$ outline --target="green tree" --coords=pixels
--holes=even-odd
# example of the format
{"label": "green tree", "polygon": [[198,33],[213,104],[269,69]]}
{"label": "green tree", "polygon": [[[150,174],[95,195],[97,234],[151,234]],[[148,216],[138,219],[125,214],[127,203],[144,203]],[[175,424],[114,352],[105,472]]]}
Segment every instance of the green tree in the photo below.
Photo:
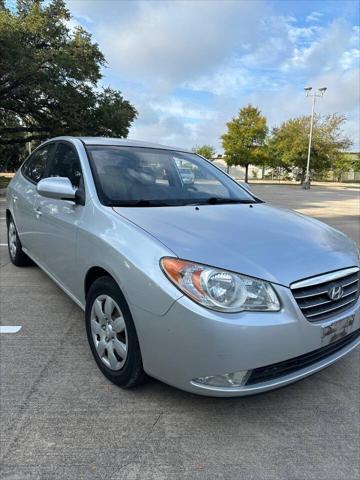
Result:
{"label": "green tree", "polygon": [[[308,148],[308,138],[310,126],[310,116],[305,116],[297,118],[291,119],[283,123],[280,127],[273,130],[269,143],[273,158],[273,165],[284,167],[288,169],[296,167],[301,171],[301,180],[303,181],[306,169]],[[315,115],[310,160],[310,167],[312,172],[321,173],[330,168],[333,162],[341,160],[342,151],[346,150],[352,143],[350,139],[343,134],[342,129],[344,123],[346,119],[343,115],[335,114],[323,117]]]}
{"label": "green tree", "polygon": [[192,151],[202,156],[207,159],[211,160],[214,156],[216,152],[213,146],[209,144],[205,144],[201,146],[197,146],[192,149]]}
{"label": "green tree", "polygon": [[80,27],[69,28],[70,13],[63,0],[18,0],[15,12],[7,9],[3,0],[0,0],[0,145],[24,144],[30,140],[38,142],[46,138],[58,135],[94,135],[126,137],[130,126],[137,114],[135,108],[115,89],[99,87],[98,83],[101,78],[101,68],[107,63],[97,44],[92,41],[90,34]]}
{"label": "green tree", "polygon": [[258,108],[248,105],[240,110],[239,115],[227,123],[228,132],[221,136],[225,155],[225,161],[229,166],[238,165],[245,167],[245,181],[248,182],[248,169],[249,165],[258,165],[264,163],[264,144],[268,130],[266,119],[261,113]]}
{"label": "green tree", "polygon": [[337,181],[341,182],[343,179],[343,175],[348,172],[352,170],[356,172],[360,171],[360,153],[350,153],[340,152],[337,156],[332,162],[331,168]]}

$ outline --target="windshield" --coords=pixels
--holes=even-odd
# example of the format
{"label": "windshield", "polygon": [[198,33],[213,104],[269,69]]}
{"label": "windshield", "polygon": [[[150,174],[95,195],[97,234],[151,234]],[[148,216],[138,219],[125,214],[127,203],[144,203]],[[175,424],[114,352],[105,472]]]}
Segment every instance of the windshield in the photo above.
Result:
{"label": "windshield", "polygon": [[171,206],[228,203],[253,203],[257,201],[253,196],[221,171],[196,154],[167,150],[138,147],[106,146],[87,146],[88,151],[100,200],[107,206]]}

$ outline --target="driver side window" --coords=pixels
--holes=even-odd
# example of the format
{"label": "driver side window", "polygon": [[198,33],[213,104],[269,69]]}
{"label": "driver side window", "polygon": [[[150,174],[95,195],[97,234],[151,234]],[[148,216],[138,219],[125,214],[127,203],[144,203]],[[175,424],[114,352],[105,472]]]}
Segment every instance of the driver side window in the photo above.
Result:
{"label": "driver side window", "polygon": [[56,148],[49,170],[46,175],[49,177],[67,177],[75,188],[83,187],[82,172],[79,158],[75,150],[69,145],[65,143],[59,143]]}

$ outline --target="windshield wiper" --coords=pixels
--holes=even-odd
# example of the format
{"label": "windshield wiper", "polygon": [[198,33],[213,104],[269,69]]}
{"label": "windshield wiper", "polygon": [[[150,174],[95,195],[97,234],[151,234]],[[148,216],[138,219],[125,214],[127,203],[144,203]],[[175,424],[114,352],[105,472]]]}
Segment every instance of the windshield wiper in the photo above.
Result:
{"label": "windshield wiper", "polygon": [[251,199],[236,199],[220,197],[210,197],[206,199],[198,199],[200,200],[195,203],[199,205],[206,204],[212,205],[221,204],[249,204],[256,203],[256,201]]}
{"label": "windshield wiper", "polygon": [[172,206],[172,204],[161,200],[149,200],[142,199],[138,200],[131,200],[117,201],[111,202],[111,206],[114,207],[155,207],[168,206]]}
{"label": "windshield wiper", "polygon": [[226,204],[248,204],[257,203],[257,201],[252,199],[236,199],[220,197],[208,197],[210,198],[198,199],[178,199],[174,200],[172,199],[167,201],[165,200],[148,199],[130,200],[125,200],[113,201],[110,206],[115,207],[162,207],[166,206],[170,207],[183,206],[209,205]]}

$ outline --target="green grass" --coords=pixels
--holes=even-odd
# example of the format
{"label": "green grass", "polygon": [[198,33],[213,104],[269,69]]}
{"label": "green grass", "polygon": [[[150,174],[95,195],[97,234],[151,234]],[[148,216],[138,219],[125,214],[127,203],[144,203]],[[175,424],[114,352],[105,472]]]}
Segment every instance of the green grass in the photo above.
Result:
{"label": "green grass", "polygon": [[1,176],[0,177],[0,188],[6,188],[11,179],[12,178]]}

